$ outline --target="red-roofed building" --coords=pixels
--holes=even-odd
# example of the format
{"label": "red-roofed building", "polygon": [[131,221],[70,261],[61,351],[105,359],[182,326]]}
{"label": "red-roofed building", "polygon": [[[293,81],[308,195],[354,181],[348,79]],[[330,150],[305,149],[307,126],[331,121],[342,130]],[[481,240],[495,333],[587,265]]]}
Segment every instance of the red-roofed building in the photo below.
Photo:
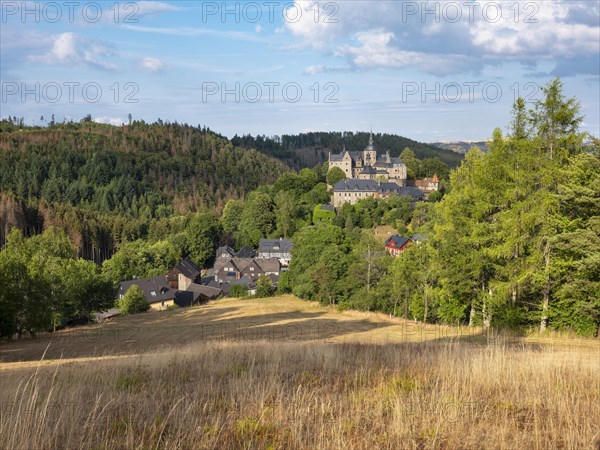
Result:
{"label": "red-roofed building", "polygon": [[413,241],[409,238],[397,235],[393,235],[385,241],[385,245],[386,251],[393,256],[397,256],[409,247]]}

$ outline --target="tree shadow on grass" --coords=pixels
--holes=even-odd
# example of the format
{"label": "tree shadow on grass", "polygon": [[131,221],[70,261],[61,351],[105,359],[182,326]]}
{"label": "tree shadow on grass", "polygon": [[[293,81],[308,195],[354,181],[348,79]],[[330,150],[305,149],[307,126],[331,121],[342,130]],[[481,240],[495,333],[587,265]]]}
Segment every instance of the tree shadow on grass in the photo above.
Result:
{"label": "tree shadow on grass", "polygon": [[358,319],[354,320],[345,317],[333,318],[329,312],[291,310],[267,314],[245,315],[245,306],[227,306],[215,308],[183,309],[161,313],[146,313],[128,317],[120,317],[106,323],[74,328],[55,333],[47,333],[35,338],[29,338],[0,345],[0,361],[5,362],[50,360],[147,353],[166,347],[176,347],[202,342],[211,345],[221,342],[245,342],[268,341],[299,342],[314,341],[329,342],[345,335],[363,333],[393,325],[389,322]]}

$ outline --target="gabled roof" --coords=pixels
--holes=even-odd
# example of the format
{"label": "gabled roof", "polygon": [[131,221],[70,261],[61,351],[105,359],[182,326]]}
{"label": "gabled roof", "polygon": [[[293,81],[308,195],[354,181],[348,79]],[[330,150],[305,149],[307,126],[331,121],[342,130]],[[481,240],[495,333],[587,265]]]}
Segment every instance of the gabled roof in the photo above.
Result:
{"label": "gabled roof", "polygon": [[195,301],[201,295],[202,295],[210,299],[215,299],[222,294],[222,289],[214,287],[193,283],[185,290],[195,293]]}
{"label": "gabled roof", "polygon": [[259,244],[259,252],[290,252],[293,248],[293,244],[291,240],[283,239],[260,239]]}
{"label": "gabled roof", "polygon": [[222,257],[223,254],[227,255],[231,257],[235,255],[235,250],[232,248],[228,246],[222,246],[217,249],[216,253],[216,257],[218,258]]}
{"label": "gabled roof", "polygon": [[411,241],[411,239],[398,235],[392,235],[391,237],[386,240],[385,245],[388,246],[394,247],[400,249],[406,245],[407,243]]}
{"label": "gabled roof", "polygon": [[244,274],[249,275],[254,275],[258,276],[264,272],[263,270],[258,264],[256,260],[253,260],[243,268],[241,272]]}
{"label": "gabled roof", "polygon": [[377,172],[378,171],[371,166],[365,166],[361,172],[361,174],[376,174]]}
{"label": "gabled roof", "polygon": [[175,267],[177,270],[188,278],[192,279],[192,280],[198,277],[200,273],[200,268],[188,257],[187,257]]}
{"label": "gabled roof", "polygon": [[254,260],[263,272],[275,272],[279,273],[281,270],[281,264],[278,258],[258,258]]}
{"label": "gabled roof", "polygon": [[221,267],[217,272],[217,274],[222,275],[229,272],[239,272],[242,270],[241,269],[237,263],[236,265],[236,263],[233,258],[232,258],[222,264]]}
{"label": "gabled roof", "polygon": [[249,246],[245,245],[235,254],[236,257],[241,258],[253,258],[255,255],[255,251],[251,248]]}
{"label": "gabled roof", "polygon": [[168,284],[165,276],[160,276],[156,277],[132,280],[121,282],[119,285],[118,294],[123,295],[128,291],[131,286],[136,285],[141,289],[149,303],[154,303],[174,299],[175,297],[175,290],[171,289]]}
{"label": "gabled roof", "polygon": [[237,257],[232,258],[232,260],[235,265],[239,271],[240,271],[244,270],[247,266],[253,262],[253,258],[242,258],[235,256]]}

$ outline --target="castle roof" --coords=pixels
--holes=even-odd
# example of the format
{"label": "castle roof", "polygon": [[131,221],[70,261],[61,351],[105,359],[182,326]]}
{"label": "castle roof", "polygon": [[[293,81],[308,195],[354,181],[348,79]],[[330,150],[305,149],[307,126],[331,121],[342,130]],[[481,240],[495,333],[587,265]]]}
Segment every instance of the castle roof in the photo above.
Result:
{"label": "castle roof", "polygon": [[391,182],[380,182],[373,180],[346,179],[340,181],[334,185],[334,192],[366,192],[393,193],[399,195],[407,195],[416,198],[422,198],[423,194],[419,189],[412,187],[402,187],[395,183]]}
{"label": "castle roof", "polygon": [[365,166],[361,172],[361,174],[375,174],[379,172],[371,166]]}

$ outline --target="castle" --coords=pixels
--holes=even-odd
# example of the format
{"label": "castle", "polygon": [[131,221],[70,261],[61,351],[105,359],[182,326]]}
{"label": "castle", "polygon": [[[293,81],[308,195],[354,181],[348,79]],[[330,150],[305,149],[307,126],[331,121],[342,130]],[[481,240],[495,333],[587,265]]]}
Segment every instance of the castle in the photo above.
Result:
{"label": "castle", "polygon": [[389,151],[386,151],[385,155],[378,155],[373,145],[372,133],[369,139],[369,144],[363,151],[353,152],[349,152],[344,150],[339,154],[335,155],[329,154],[329,169],[336,167],[340,168],[345,174],[348,179],[389,181],[395,183],[401,187],[406,186],[407,174],[407,169],[399,157],[390,157]]}
{"label": "castle", "polygon": [[407,180],[407,169],[400,157],[390,157],[389,150],[383,155],[378,156],[373,144],[372,133],[370,134],[368,146],[361,152],[349,152],[344,149],[340,154],[335,155],[329,154],[329,170],[336,166],[345,173],[346,179],[338,181],[333,187],[332,205],[337,209],[346,203],[354,204],[359,200],[370,197],[384,199],[392,195],[400,195],[412,197],[413,202],[426,200],[431,192],[438,190],[439,186],[439,178],[434,174],[433,178],[426,178],[422,180]]}

